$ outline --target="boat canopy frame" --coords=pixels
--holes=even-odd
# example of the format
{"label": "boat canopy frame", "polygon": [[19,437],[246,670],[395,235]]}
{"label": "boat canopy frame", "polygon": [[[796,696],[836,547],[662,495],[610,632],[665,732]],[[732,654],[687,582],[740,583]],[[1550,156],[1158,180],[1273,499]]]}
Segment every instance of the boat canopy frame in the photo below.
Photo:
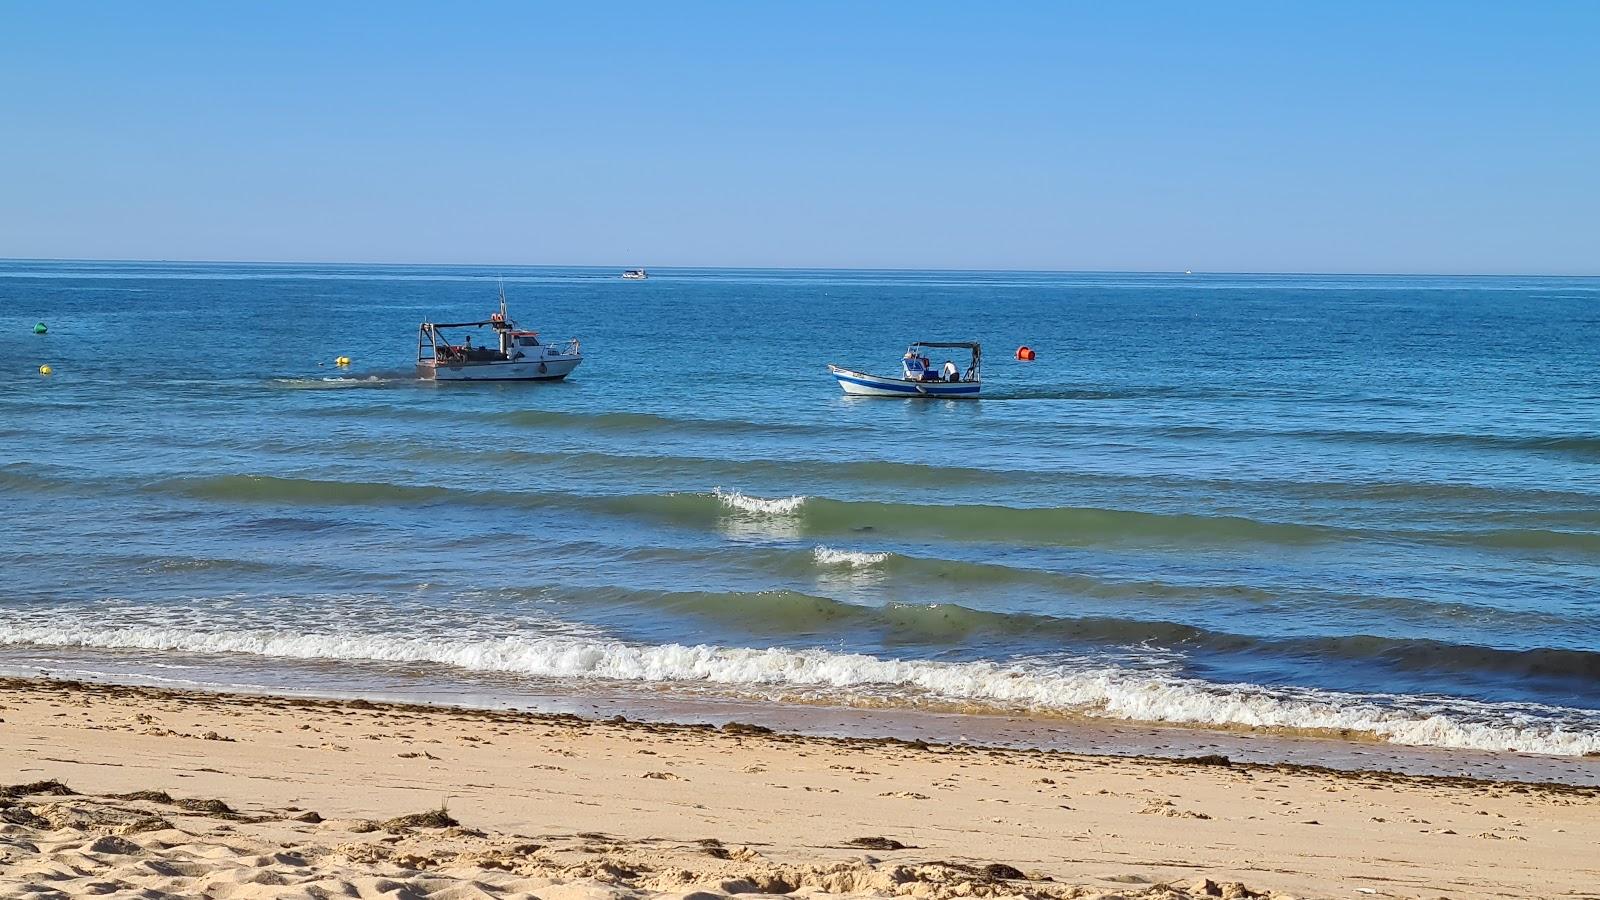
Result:
{"label": "boat canopy frame", "polygon": [[511,325],[503,320],[490,319],[476,322],[450,323],[423,323],[423,327],[436,329],[453,328],[479,327],[487,325]]}
{"label": "boat canopy frame", "polygon": [[908,352],[914,352],[919,348],[942,349],[965,349],[970,351],[971,355],[970,363],[962,379],[965,382],[981,382],[981,365],[982,359],[981,344],[977,342],[950,342],[916,341],[909,345]]}
{"label": "boat canopy frame", "polygon": [[[465,362],[469,360],[465,347],[453,344],[448,336],[442,334],[441,329],[469,328],[491,325],[496,326],[496,335],[506,328],[506,323],[496,320],[487,320],[479,322],[459,323],[440,323],[424,322],[419,327],[417,360],[421,363],[440,358],[455,363]],[[472,350],[489,349],[486,346]]]}

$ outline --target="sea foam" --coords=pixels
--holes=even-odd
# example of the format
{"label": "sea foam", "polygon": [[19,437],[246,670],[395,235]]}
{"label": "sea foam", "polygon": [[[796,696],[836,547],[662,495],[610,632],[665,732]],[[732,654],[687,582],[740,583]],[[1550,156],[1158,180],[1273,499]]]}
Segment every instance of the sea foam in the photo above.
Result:
{"label": "sea foam", "polygon": [[818,565],[832,567],[847,567],[857,569],[871,568],[887,561],[891,555],[887,552],[870,552],[842,550],[820,545],[813,549],[813,558]]}
{"label": "sea foam", "polygon": [[[1046,664],[899,660],[819,649],[741,648],[678,644],[646,645],[579,637],[424,638],[350,632],[299,632],[276,629],[195,630],[154,625],[110,627],[58,623],[0,625],[0,643],[252,655],[307,660],[361,660],[452,665],[466,670],[555,678],[584,678],[639,682],[694,682],[747,691],[822,690],[847,703],[857,691],[898,691],[909,701],[918,697],[1141,721],[1237,727],[1344,730],[1369,734],[1396,744],[1577,756],[1600,751],[1600,730],[1580,711],[1543,708],[1544,714],[1486,703],[1413,709],[1386,697],[1306,691],[1284,692],[1251,685],[1217,685],[1171,676],[1104,668],[1080,671]],[[1563,721],[1562,717],[1586,719],[1584,725]]]}
{"label": "sea foam", "polygon": [[786,516],[796,514],[805,504],[807,497],[800,495],[783,498],[768,499],[746,495],[736,490],[727,490],[717,487],[711,492],[726,508],[743,513],[764,516]]}

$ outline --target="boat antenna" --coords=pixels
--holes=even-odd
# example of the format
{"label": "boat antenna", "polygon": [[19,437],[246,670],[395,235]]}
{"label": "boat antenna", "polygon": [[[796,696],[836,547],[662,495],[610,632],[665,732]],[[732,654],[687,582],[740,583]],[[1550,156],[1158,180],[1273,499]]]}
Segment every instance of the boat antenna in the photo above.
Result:
{"label": "boat antenna", "polygon": [[503,276],[499,276],[499,309],[502,321],[504,321],[506,314],[506,300],[504,290]]}

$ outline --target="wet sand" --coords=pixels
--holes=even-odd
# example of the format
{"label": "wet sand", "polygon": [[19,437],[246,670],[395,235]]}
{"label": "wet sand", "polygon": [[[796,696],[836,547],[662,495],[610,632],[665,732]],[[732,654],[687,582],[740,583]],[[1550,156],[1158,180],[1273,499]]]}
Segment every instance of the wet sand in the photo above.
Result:
{"label": "wet sand", "polygon": [[1583,786],[1256,764],[1216,758],[1182,761],[900,740],[787,735],[749,722],[697,726],[411,705],[191,693],[152,688],[0,679],[0,885],[2,896],[346,896],[583,898],[747,894],[1088,897],[1592,897],[1600,880],[1600,789]]}

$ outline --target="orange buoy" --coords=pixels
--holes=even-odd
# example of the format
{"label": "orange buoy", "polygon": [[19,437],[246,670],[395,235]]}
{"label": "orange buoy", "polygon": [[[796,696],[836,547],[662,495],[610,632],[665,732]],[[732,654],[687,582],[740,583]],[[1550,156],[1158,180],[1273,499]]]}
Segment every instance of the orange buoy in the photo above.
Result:
{"label": "orange buoy", "polygon": [[1034,361],[1036,357],[1035,351],[1030,347],[1023,345],[1016,350],[1015,358],[1020,361]]}

